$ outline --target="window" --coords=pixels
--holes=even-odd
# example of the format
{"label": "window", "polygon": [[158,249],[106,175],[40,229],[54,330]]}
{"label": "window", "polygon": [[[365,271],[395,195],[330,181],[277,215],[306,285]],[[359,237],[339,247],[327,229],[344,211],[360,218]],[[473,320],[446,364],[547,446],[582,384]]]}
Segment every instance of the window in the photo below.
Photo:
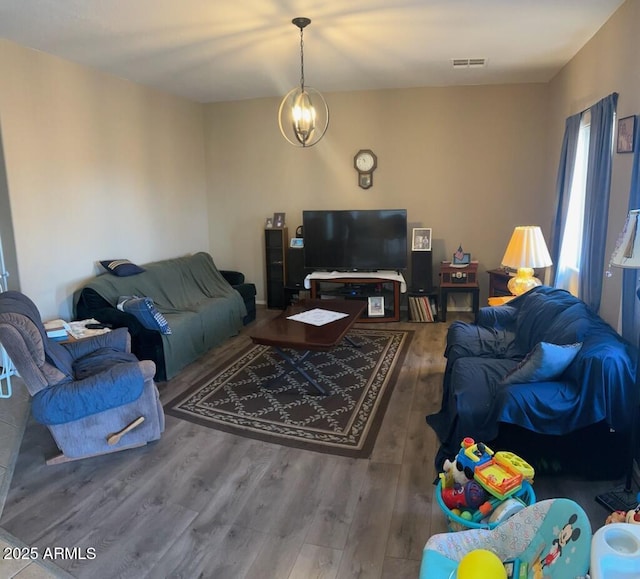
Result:
{"label": "window", "polygon": [[578,296],[581,252],[582,248],[584,215],[590,132],[590,112],[586,111],[582,116],[578,138],[575,162],[564,231],[562,239],[555,286],[570,291],[573,295]]}

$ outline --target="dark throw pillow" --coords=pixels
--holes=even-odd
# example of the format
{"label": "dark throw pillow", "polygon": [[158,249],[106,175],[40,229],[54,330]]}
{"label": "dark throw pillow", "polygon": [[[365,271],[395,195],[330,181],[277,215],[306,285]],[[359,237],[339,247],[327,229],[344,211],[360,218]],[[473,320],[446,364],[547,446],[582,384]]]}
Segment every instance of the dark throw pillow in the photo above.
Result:
{"label": "dark throw pillow", "polygon": [[171,329],[165,317],[156,308],[152,299],[147,297],[129,296],[124,296],[119,298],[117,308],[120,310],[133,315],[146,329],[159,331],[163,334],[172,334]]}
{"label": "dark throw pillow", "polygon": [[144,272],[144,269],[126,259],[121,259],[119,260],[104,260],[100,261],[101,264],[108,272],[120,277],[124,277],[138,274]]}
{"label": "dark throw pillow", "polygon": [[518,366],[504,377],[501,383],[505,385],[511,384],[552,381],[560,377],[574,359],[582,347],[582,343],[577,343],[566,345],[558,345],[540,341],[534,348],[518,365]]}

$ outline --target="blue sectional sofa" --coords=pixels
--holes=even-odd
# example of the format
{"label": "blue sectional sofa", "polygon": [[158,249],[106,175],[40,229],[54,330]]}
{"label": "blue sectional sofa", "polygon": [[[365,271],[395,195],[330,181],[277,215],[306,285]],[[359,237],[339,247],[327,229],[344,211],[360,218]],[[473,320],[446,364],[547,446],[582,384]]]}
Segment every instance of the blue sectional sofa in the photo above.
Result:
{"label": "blue sectional sofa", "polygon": [[[517,426],[521,432],[561,438],[599,424],[628,435],[633,414],[630,409],[635,380],[637,350],[582,302],[564,290],[540,286],[502,306],[481,308],[474,323],[453,322],[448,331],[445,355],[447,361],[443,383],[443,398],[440,412],[427,416],[427,422],[436,432],[442,445],[436,459],[436,468],[440,470],[445,459],[455,456],[463,438],[467,436],[488,443],[497,439],[502,426]],[[567,358],[558,367],[556,353]]]}

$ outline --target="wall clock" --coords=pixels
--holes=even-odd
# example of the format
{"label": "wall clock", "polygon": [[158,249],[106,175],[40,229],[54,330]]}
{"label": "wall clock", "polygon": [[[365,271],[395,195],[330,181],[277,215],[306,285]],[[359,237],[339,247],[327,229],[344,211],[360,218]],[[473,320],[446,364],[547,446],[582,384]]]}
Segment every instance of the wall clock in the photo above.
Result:
{"label": "wall clock", "polygon": [[358,173],[358,183],[361,188],[366,189],[370,188],[373,183],[373,172],[377,167],[377,158],[373,151],[368,149],[365,149],[358,151],[354,158],[354,166]]}

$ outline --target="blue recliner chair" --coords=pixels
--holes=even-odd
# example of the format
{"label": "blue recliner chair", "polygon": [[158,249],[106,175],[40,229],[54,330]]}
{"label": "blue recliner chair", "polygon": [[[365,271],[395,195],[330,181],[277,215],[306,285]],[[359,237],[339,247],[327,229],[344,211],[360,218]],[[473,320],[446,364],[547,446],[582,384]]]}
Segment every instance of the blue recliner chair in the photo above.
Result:
{"label": "blue recliner chair", "polygon": [[54,457],[49,463],[92,456],[143,445],[150,441],[159,439],[164,429],[164,413],[154,381],[155,365],[152,361],[140,361],[130,352],[130,337],[125,327],[83,340],[61,344],[47,337],[37,307],[26,295],[15,291],[0,292],[0,340],[32,397],[32,413],[36,421],[47,426],[63,456]]}

